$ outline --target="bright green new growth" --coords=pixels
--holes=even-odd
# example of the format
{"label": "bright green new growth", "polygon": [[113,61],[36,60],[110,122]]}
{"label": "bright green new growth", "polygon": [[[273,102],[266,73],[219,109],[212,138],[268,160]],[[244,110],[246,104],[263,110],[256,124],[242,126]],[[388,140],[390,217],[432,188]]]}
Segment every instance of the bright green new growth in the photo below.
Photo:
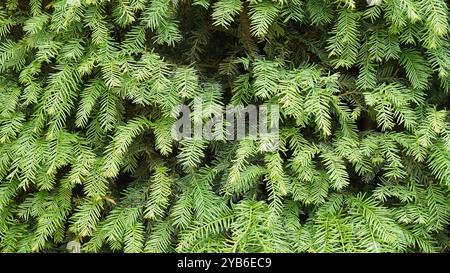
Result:
{"label": "bright green new growth", "polygon": [[[449,248],[450,196],[450,134],[449,103],[450,71],[449,14],[445,0],[384,0],[380,1],[320,0],[8,0],[0,2],[0,252],[60,251],[70,244],[80,243],[82,252],[441,252]],[[267,140],[247,138],[239,141],[175,140],[171,138],[172,110],[178,104],[193,105],[195,98],[202,98],[205,120],[226,105],[277,103],[280,107],[279,147],[275,151],[267,149]]]}

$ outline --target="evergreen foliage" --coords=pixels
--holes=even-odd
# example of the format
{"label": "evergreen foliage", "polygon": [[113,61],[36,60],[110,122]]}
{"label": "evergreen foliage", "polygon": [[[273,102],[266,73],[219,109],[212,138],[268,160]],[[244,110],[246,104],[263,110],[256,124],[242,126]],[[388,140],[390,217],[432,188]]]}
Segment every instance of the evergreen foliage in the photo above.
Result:
{"label": "evergreen foliage", "polygon": [[[0,2],[0,252],[29,252],[60,251],[72,242],[81,243],[81,252],[447,252],[450,244],[450,54],[448,5],[445,0],[384,0],[380,1],[324,0],[6,0]],[[280,145],[275,151],[268,149],[265,140],[247,138],[238,141],[172,140],[170,130],[175,121],[170,112],[179,103],[192,104],[197,96],[203,99],[203,120],[218,112],[222,106],[273,103],[280,104]]]}

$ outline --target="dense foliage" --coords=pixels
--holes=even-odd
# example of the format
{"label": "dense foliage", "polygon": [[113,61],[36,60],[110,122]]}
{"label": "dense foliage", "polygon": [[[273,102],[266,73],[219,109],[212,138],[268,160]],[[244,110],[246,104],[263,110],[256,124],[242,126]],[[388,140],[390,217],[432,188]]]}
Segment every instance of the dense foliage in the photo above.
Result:
{"label": "dense foliage", "polygon": [[[75,251],[90,252],[443,252],[449,248],[450,192],[450,125],[449,114],[450,58],[448,7],[444,0],[177,0],[0,0],[0,251],[7,252]],[[191,102],[197,97],[203,98],[206,118],[224,105],[244,105],[271,102],[281,105],[280,142],[277,150],[268,149],[268,139],[246,139],[238,141],[173,140],[169,132],[175,120],[171,112],[174,105]]]}

